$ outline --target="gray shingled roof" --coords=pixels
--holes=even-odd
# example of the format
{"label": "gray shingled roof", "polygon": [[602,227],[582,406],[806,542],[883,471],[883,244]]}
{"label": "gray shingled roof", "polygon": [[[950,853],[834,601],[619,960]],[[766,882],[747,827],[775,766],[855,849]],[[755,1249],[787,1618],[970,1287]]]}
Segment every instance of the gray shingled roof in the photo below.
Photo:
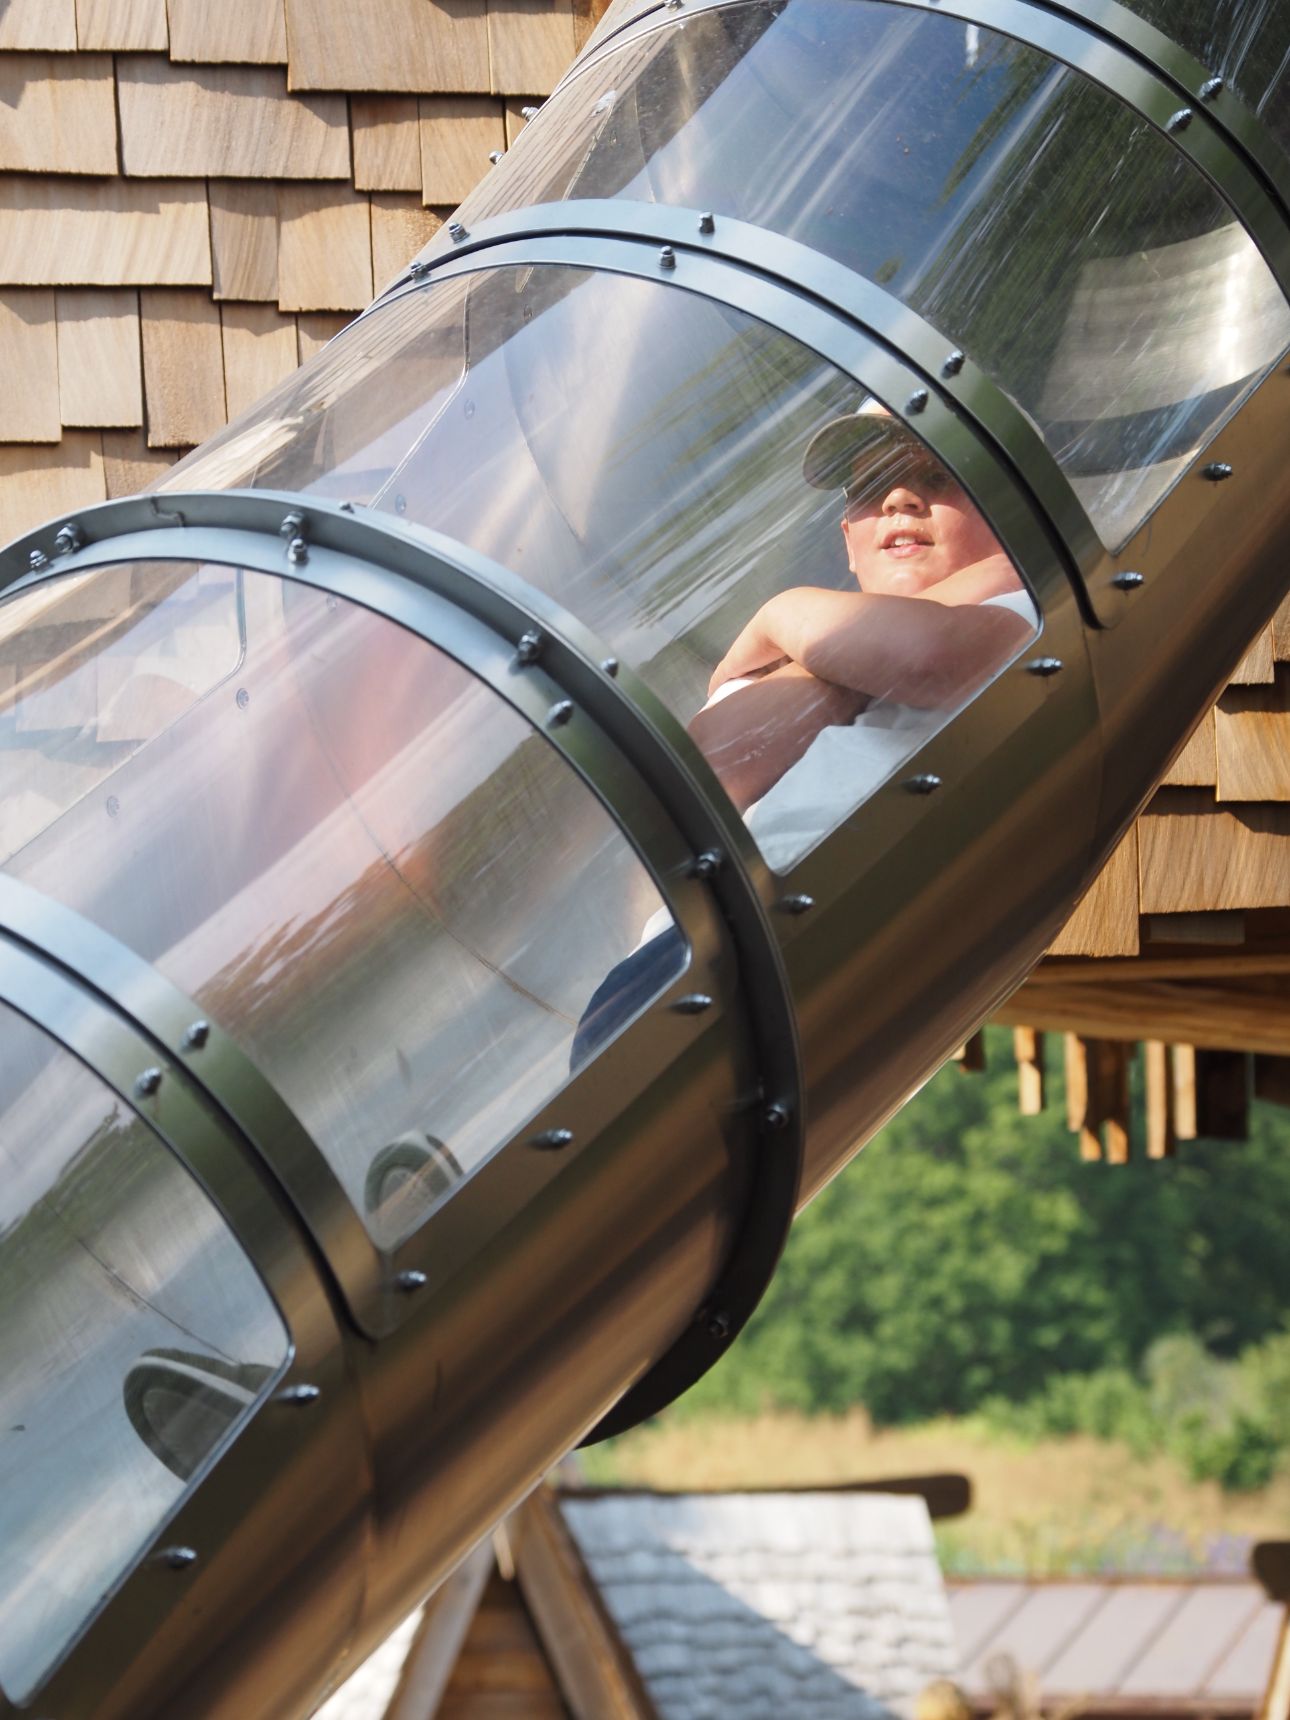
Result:
{"label": "gray shingled roof", "polygon": [[953,1673],[957,1656],[926,1505],[917,1497],[796,1493],[564,1498],[562,1514],[664,1720],[781,1720],[785,1714],[809,1714],[813,1720],[871,1720],[894,1713],[908,1715],[918,1693],[931,1679]]}

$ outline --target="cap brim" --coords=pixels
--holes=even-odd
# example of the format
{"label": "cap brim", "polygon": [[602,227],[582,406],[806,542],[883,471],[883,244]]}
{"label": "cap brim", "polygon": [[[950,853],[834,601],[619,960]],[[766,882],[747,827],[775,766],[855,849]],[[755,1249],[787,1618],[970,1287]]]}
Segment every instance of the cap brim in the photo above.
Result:
{"label": "cap brim", "polygon": [[851,413],[834,419],[817,431],[808,444],[803,456],[803,475],[807,484],[820,489],[848,489],[853,482],[857,463],[875,456],[882,450],[896,450],[903,446],[921,448],[921,441],[898,419],[886,414]]}

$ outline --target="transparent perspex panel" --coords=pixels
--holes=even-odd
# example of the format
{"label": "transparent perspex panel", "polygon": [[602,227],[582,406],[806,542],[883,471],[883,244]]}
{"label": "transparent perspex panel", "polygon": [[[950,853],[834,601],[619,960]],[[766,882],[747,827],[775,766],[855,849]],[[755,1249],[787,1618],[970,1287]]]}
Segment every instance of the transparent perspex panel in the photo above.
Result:
{"label": "transparent perspex panel", "polygon": [[480,550],[558,599],[633,666],[690,729],[774,869],[785,871],[858,807],[1035,636],[1036,609],[987,522],[928,450],[855,382],[786,336],[721,303],[646,280],[561,266],[487,270],[417,291],[366,318],[289,385],[175,471],[175,484],[251,484],[344,498],[436,528]]}
{"label": "transparent perspex panel", "polygon": [[946,15],[858,0],[755,0],[668,20],[613,47],[570,79],[462,207],[464,225],[535,202],[618,197],[714,211],[784,233],[850,265],[910,305],[979,363],[1034,421],[1110,548],[1123,544],[1225,417],[1290,345],[1290,312],[1260,254],[1211,186],[1169,140],[1102,88],[1023,43]]}
{"label": "transparent perspex panel", "polygon": [[198,1468],[254,1409],[288,1359],[288,1336],[269,1294],[214,1205],[166,1146],[113,1091],[24,1017],[0,1003],[0,1577],[0,1689],[20,1703],[37,1688],[115,1582],[125,1574],[180,1499]]}
{"label": "transparent perspex panel", "polygon": [[1290,11],[1282,0],[1122,0],[1129,9],[1193,54],[1213,74],[1221,76],[1265,123],[1284,149],[1290,150]]}
{"label": "transparent perspex panel", "polygon": [[[178,712],[148,663],[109,699],[96,639],[61,651],[59,726],[27,723],[28,700],[42,698],[42,666],[22,663],[0,705],[0,785],[20,776],[42,816],[37,830],[30,814],[6,868],[100,925],[156,966],[241,1044],[312,1134],[378,1245],[395,1246],[566,1082],[570,1070],[683,970],[687,951],[676,929],[606,1011],[605,984],[643,939],[672,926],[651,876],[603,807],[551,745],[485,684],[422,639],[366,609],[291,581],[182,563],[147,563],[38,586],[0,606],[4,638],[27,639],[23,615],[55,616],[59,584],[77,606],[100,579],[112,591],[125,575],[138,604],[121,612],[114,641],[127,664],[135,608],[151,627],[184,632],[195,588],[233,578],[244,639],[236,674],[223,677],[227,640],[211,639],[205,692]],[[100,723],[123,708],[131,712],[130,733]]]}

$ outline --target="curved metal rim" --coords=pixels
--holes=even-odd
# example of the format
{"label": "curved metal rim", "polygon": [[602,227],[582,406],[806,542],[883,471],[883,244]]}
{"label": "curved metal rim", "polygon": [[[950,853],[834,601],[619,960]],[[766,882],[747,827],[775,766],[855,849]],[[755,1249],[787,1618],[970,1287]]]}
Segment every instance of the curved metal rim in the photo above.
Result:
{"label": "curved metal rim", "polygon": [[[325,585],[317,568],[293,564],[280,529],[288,513],[301,516],[297,534],[315,548],[360,560],[388,589],[389,609],[373,594],[367,605],[408,626],[393,600],[411,585],[429,589],[501,636],[507,655],[535,624],[543,636],[542,672],[573,697],[662,800],[694,854],[714,851],[722,857],[709,884],[733,933],[744,981],[741,994],[766,1091],[755,1102],[751,1133],[757,1160],[744,1221],[708,1303],[719,1302],[725,1325],[699,1320],[617,1405],[611,1418],[615,1431],[659,1410],[707,1370],[750,1316],[769,1283],[792,1221],[804,1152],[804,1086],[796,1022],[783,961],[752,873],[766,874],[748,834],[680,725],[628,669],[607,670],[611,657],[603,644],[547,597],[473,551],[430,533],[413,535],[382,516],[361,517],[342,506],[274,492],[158,493],[111,502],[76,516],[81,548],[59,555],[49,526],[14,543],[0,560],[0,591],[16,591],[53,575],[143,556],[217,560]],[[416,1300],[393,1291],[367,1316],[385,1330],[411,1312]],[[358,1217],[343,1196],[350,1246],[376,1254]],[[562,752],[573,723],[544,731]],[[314,1170],[323,1157],[301,1126]],[[617,818],[639,854],[633,826]]]}
{"label": "curved metal rim", "polygon": [[[921,382],[977,424],[1044,516],[1070,560],[1069,573],[1078,590],[1106,554],[1088,516],[1053,455],[1024,414],[979,365],[955,349],[951,341],[880,286],[828,256],[784,235],[729,217],[713,217],[696,210],[610,198],[531,206],[484,221],[449,251],[428,259],[417,275],[405,272],[363,316],[443,275],[447,264],[532,238],[601,236],[661,247],[666,245],[753,270],[795,296],[807,299],[859,327],[909,364]],[[642,273],[659,279],[658,252]],[[910,422],[905,403],[890,402],[894,414]]]}
{"label": "curved metal rim", "polygon": [[[1206,91],[1212,77],[1211,69],[1180,44],[1117,0],[1023,0],[1022,11],[1041,17],[1045,12],[1124,53],[1171,87],[1184,103],[1204,102],[1203,112],[1290,220],[1290,156],[1237,91],[1224,80],[1219,91]],[[735,0],[689,0],[671,10],[659,0],[644,0],[639,9],[608,34],[589,43],[552,92],[552,97],[572,82],[612,44],[620,44],[624,35],[649,21],[672,22],[716,4],[732,4]],[[888,3],[922,5],[955,16],[965,16],[964,6],[973,0],[955,0],[947,6],[939,0],[888,0]],[[998,12],[979,4],[971,20],[998,29]],[[1043,47],[1039,38],[1026,35],[1021,38]]]}
{"label": "curved metal rim", "polygon": [[[222,1516],[208,1504],[209,1482],[236,1448],[238,1473],[261,1481],[264,1469],[292,1464],[292,1439],[309,1430],[297,1413],[274,1410],[289,1382],[331,1376],[339,1362],[324,1362],[321,1320],[332,1327],[332,1318],[304,1242],[289,1219],[271,1229],[265,1222],[263,1171],[251,1145],[204,1101],[204,1091],[189,1079],[189,1071],[157,1047],[124,1016],[49,957],[5,929],[0,929],[0,1001],[21,1015],[116,1094],[185,1169],[211,1201],[275,1305],[287,1336],[287,1352],[249,1414],[209,1452],[180,1494],[168,1505],[145,1540],[103,1592],[88,1601],[83,1619],[41,1679],[29,1703],[60,1684],[75,1653],[92,1631],[117,1629],[114,1603],[141,1581],[166,1604],[182,1604],[182,1592],[172,1581],[159,1591],[146,1580],[149,1550],[175,1537],[209,1552],[214,1537],[205,1531]],[[138,1072],[159,1065],[162,1079],[152,1094],[141,1096],[134,1084]],[[150,1632],[156,1628],[156,1606],[144,1600],[142,1626]],[[11,1700],[0,1693],[0,1710]]]}

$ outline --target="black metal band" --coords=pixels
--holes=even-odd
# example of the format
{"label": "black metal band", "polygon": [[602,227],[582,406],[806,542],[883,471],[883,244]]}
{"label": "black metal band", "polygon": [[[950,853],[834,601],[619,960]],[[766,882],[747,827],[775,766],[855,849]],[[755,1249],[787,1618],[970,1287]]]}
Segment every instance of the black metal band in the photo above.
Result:
{"label": "black metal band", "polygon": [[[615,1430],[656,1411],[705,1372],[750,1315],[774,1270],[795,1209],[804,1140],[803,1081],[796,1025],[780,951],[764,904],[774,887],[748,833],[680,724],[605,646],[549,598],[469,549],[432,534],[407,532],[389,517],[274,492],[163,493],[108,502],[11,544],[0,562],[0,590],[12,592],[53,576],[131,560],[204,560],[253,569],[336,592],[412,630],[469,667],[540,728],[598,794],[665,886],[682,928],[702,942],[704,929],[684,898],[711,893],[734,938],[741,973],[740,1007],[748,1022],[762,1090],[748,1098],[748,1133],[755,1159],[754,1190],[740,1237],[705,1307],[710,1311],[614,1409]],[[235,1118],[285,1186],[340,1274],[363,1328],[380,1334],[415,1309],[415,1301],[390,1289],[405,1256],[380,1256],[313,1142],[261,1074],[220,1040],[221,1057],[186,1060],[217,1106]],[[197,1010],[149,967],[101,933],[81,940],[66,926],[55,953],[79,974],[91,945],[101,979],[85,978],[135,1017],[177,1056]],[[536,629],[543,640],[540,664],[519,673],[515,654],[522,636]],[[548,724],[559,694],[569,698],[584,720]],[[475,628],[476,640],[446,635],[440,616],[446,612]],[[294,557],[281,529],[290,514],[299,543]],[[563,1091],[570,1097],[590,1078],[590,1066]],[[287,1131],[288,1151],[280,1153],[274,1115]],[[630,779],[614,776],[615,760],[626,762]]]}

